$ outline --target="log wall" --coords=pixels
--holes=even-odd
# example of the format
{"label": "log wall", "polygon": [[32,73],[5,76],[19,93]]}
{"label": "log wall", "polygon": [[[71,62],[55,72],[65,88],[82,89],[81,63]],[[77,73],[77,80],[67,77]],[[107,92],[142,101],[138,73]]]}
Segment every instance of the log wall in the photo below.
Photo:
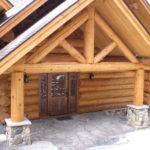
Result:
{"label": "log wall", "polygon": [[79,76],[79,94],[78,111],[79,113],[86,112],[96,111],[108,109],[126,107],[127,105],[132,103],[134,99],[135,76],[135,72],[129,71],[131,72],[115,73],[94,73],[94,80],[90,80],[89,77],[89,73],[81,73]]}
{"label": "log wall", "polygon": [[149,105],[150,105],[150,72],[146,72],[145,74],[145,78],[144,89],[144,104]]}
{"label": "log wall", "polygon": [[0,123],[4,123],[4,119],[10,117],[10,83],[9,76],[7,75],[4,76],[3,74],[1,77],[0,75]]}
{"label": "log wall", "polygon": [[[90,80],[89,77],[89,73],[80,73],[79,76],[78,99],[78,113],[97,111],[101,110],[126,107],[127,104],[131,104],[132,103],[134,98],[135,76],[135,72],[129,71],[131,72],[113,73],[94,73],[94,80]],[[25,115],[30,119],[37,119],[40,117],[39,114],[40,109],[39,108],[39,75],[29,75],[29,83],[25,83]],[[0,76],[0,122],[4,124],[4,118],[10,117],[10,77],[5,75],[6,76]],[[150,76],[145,76],[145,86],[147,82],[150,86]],[[150,88],[149,91],[144,93],[149,99],[150,101]],[[147,103],[149,102],[145,100],[146,104]],[[150,75],[150,73],[147,74]],[[147,90],[146,88],[145,91]]]}
{"label": "log wall", "polygon": [[37,74],[31,74],[33,75],[29,75],[29,83],[25,83],[25,101],[24,99],[25,103],[25,115],[28,117],[26,118],[33,119],[38,119],[39,117],[39,113],[40,109],[39,104],[39,77],[41,77]]}
{"label": "log wall", "polygon": [[[25,83],[25,87],[24,85],[25,91],[25,116],[29,118],[30,119],[38,119],[39,117],[39,75],[29,75],[29,83]],[[6,75],[4,76],[0,76],[0,123],[4,123],[4,118],[6,118],[10,117],[10,76]]]}

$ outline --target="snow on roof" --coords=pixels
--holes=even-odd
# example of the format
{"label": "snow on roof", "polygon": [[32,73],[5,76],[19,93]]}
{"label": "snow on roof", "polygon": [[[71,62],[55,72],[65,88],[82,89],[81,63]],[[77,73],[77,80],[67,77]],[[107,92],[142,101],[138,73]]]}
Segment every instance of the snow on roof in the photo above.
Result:
{"label": "snow on roof", "polygon": [[16,14],[23,9],[28,5],[34,1],[35,0],[9,0],[10,4],[11,2],[14,7],[7,11],[6,15],[8,16],[6,17],[10,17]]}

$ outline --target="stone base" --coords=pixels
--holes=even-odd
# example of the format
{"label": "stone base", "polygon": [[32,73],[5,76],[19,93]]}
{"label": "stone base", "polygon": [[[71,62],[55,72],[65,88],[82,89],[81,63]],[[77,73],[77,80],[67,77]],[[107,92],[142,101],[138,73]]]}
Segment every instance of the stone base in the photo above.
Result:
{"label": "stone base", "polygon": [[128,116],[128,124],[138,129],[140,129],[148,127],[148,119],[149,121],[148,116],[148,111],[149,107],[144,105],[145,106],[140,106],[128,105],[127,118]]}
{"label": "stone base", "polygon": [[6,126],[7,124],[6,131],[6,136],[7,142],[9,146],[27,145],[30,145],[31,144],[30,133],[30,128],[31,122],[27,119],[25,119],[25,121],[17,123],[12,122],[11,119],[7,119],[5,120],[6,122]]}

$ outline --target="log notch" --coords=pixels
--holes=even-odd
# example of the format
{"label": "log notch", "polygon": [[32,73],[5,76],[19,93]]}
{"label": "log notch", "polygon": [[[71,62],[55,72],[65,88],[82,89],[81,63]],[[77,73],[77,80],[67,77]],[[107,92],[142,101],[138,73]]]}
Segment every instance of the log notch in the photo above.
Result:
{"label": "log notch", "polygon": [[93,63],[94,61],[94,40],[95,24],[95,2],[94,2],[87,8],[88,10],[89,18],[87,22],[85,24],[84,37],[85,47],[84,51],[85,50],[84,54],[87,60],[87,63]]}
{"label": "log notch", "polygon": [[14,122],[20,122],[24,121],[24,73],[22,72],[13,72],[11,78],[11,120]]}
{"label": "log notch", "polygon": [[144,70],[142,69],[140,69],[136,71],[136,77],[135,88],[135,92],[134,105],[137,106],[142,106],[143,105],[144,97]]}

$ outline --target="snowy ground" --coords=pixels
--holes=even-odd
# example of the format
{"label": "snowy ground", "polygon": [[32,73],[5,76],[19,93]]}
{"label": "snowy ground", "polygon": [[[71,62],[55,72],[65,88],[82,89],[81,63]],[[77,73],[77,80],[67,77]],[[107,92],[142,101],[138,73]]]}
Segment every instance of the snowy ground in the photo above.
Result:
{"label": "snowy ground", "polygon": [[127,121],[125,116],[116,115],[106,115],[104,111],[100,111],[102,112],[89,113],[78,115],[72,116],[66,120],[59,120],[54,118],[48,119],[34,120],[31,128],[32,144],[31,146],[26,146],[15,148],[10,148],[6,146],[5,139],[4,132],[5,134],[5,126],[0,125],[0,150],[128,150],[132,149],[141,150],[141,149],[148,150],[150,149],[149,143],[150,137],[150,128],[145,129],[141,130],[137,130],[127,125]]}

